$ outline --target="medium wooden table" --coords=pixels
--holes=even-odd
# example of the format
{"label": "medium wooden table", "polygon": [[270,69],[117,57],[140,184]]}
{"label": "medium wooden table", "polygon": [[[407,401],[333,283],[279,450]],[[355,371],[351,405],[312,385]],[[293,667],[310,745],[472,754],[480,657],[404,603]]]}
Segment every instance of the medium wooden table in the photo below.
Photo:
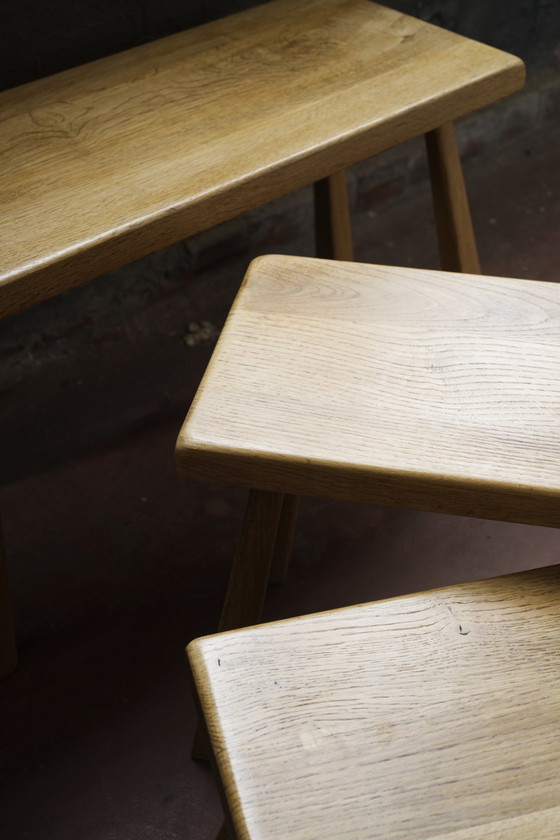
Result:
{"label": "medium wooden table", "polygon": [[282,502],[299,494],[560,528],[560,284],[284,256],[264,256],[252,262],[178,438],[176,452],[177,473],[183,477],[251,488],[246,517],[234,562],[220,627],[224,630],[259,622]]}

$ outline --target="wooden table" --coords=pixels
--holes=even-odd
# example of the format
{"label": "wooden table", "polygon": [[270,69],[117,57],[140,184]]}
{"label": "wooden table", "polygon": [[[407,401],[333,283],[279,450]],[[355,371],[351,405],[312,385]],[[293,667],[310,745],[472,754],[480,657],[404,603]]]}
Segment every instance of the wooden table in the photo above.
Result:
{"label": "wooden table", "polygon": [[189,647],[189,656],[218,771],[232,840],[529,840],[556,840],[560,834],[560,567],[554,567],[235,631],[195,641]]}
{"label": "wooden table", "polygon": [[220,629],[229,629],[259,622],[282,505],[295,494],[556,527],[560,527],[560,284],[543,282],[280,256],[259,257],[249,268],[179,436],[176,449],[177,472],[184,478],[250,487],[247,514],[233,566]]}
{"label": "wooden table", "polygon": [[[3,205],[0,316],[13,313],[303,186],[315,182],[406,139],[435,130],[522,87],[524,67],[518,58],[364,0],[279,0],[0,94],[0,193]],[[448,132],[431,137],[434,164],[456,156]],[[456,190],[457,173],[442,167],[439,176],[443,196],[447,187]]]}

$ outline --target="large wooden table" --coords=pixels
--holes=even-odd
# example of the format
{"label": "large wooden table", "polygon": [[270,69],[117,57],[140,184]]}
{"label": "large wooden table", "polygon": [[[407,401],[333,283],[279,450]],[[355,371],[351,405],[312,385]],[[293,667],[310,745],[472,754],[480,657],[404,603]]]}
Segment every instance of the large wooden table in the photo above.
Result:
{"label": "large wooden table", "polygon": [[524,79],[523,63],[517,58],[365,0],[279,0],[0,94],[0,122],[2,234],[0,269],[0,316],[13,313],[319,179],[409,138],[427,132],[520,89]]}

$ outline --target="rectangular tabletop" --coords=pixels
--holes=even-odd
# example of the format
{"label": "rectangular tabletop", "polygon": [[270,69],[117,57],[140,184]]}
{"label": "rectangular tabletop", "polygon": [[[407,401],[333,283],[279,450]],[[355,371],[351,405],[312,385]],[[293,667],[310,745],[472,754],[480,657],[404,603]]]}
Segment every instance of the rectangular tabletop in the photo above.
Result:
{"label": "rectangular tabletop", "polygon": [[177,443],[177,470],[185,476],[270,490],[560,527],[560,284],[283,256],[266,256],[253,261],[230,313]]}
{"label": "rectangular tabletop", "polygon": [[280,0],[0,94],[2,240],[0,268],[0,316],[12,313],[229,218],[511,93],[523,85],[524,71],[520,59],[364,0]]}
{"label": "rectangular tabletop", "polygon": [[553,840],[560,836],[560,646],[559,642],[560,590],[559,566],[205,637],[190,644],[189,657],[237,837],[241,840]]}

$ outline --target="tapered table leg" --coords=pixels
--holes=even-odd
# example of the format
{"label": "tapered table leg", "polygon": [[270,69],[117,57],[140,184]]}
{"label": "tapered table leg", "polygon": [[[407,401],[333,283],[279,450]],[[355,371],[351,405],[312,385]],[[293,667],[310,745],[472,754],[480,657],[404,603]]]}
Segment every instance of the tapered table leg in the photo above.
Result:
{"label": "tapered table leg", "polygon": [[430,171],[435,215],[442,269],[446,270],[476,274],[480,273],[480,264],[460,158],[458,151],[453,123],[448,123],[426,135],[426,142]]}

